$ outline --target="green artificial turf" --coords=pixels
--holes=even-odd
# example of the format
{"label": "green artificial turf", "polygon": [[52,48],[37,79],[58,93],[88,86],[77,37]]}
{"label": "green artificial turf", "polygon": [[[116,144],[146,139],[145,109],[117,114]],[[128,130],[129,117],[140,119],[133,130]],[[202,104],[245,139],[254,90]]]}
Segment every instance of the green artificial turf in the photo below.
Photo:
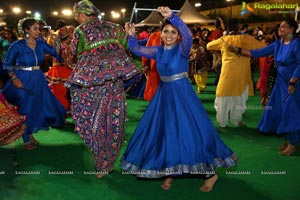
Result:
{"label": "green artificial turf", "polygon": [[[250,199],[261,200],[265,199],[276,200],[299,200],[300,176],[299,170],[300,162],[299,152],[292,156],[286,157],[278,154],[278,147],[285,141],[283,137],[259,135],[256,128],[263,111],[260,106],[260,98],[257,91],[255,96],[248,98],[248,109],[244,115],[245,127],[237,127],[217,128],[222,139],[236,154],[239,159],[238,165],[231,169],[218,169],[219,179],[213,191],[209,193],[204,193],[199,190],[199,186],[203,184],[203,180],[196,177],[185,177],[176,179],[170,190],[166,191],[160,189],[161,179],[153,180],[137,179],[132,175],[123,174],[119,167],[120,158],[115,164],[115,171],[102,179],[96,179],[95,175],[85,174],[94,171],[93,162],[89,151],[80,138],[74,131],[74,126],[70,123],[62,129],[52,129],[38,132],[35,136],[40,142],[39,148],[32,151],[23,151],[21,140],[17,141],[11,146],[0,147],[0,200],[88,200],[92,199],[111,200],[126,200],[139,199],[152,200],[169,199],[176,200],[189,199]],[[126,124],[126,136],[121,151],[124,152],[138,122],[147,106],[148,102],[127,97],[127,112],[128,120]],[[215,126],[215,111],[213,106],[215,95],[215,86],[211,85],[214,78],[214,73],[209,73],[208,86],[205,92],[198,95]],[[16,174],[16,172],[26,173],[32,172],[40,174]],[[67,174],[52,174],[56,172],[64,172]]]}

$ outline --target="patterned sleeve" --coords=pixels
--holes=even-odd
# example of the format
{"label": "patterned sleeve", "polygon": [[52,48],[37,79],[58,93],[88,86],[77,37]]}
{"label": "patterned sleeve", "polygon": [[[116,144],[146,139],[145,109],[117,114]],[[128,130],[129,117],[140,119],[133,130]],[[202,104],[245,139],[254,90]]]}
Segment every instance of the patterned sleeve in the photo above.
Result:
{"label": "patterned sleeve", "polygon": [[190,30],[184,22],[178,16],[173,13],[172,14],[168,19],[178,30],[181,35],[182,39],[182,41],[180,44],[181,53],[188,58],[189,54],[192,44],[192,34]]}
{"label": "patterned sleeve", "polygon": [[121,25],[119,25],[118,38],[119,41],[124,48],[127,48],[127,46],[126,33],[124,29]]}
{"label": "patterned sleeve", "polygon": [[76,63],[77,63],[76,58],[72,53],[72,52],[68,45],[64,44],[65,45],[62,45],[61,53],[63,60],[64,58],[64,63],[71,69],[73,69],[75,67]]}
{"label": "patterned sleeve", "polygon": [[79,32],[77,30],[77,28],[76,28],[73,34],[73,38],[69,46],[71,53],[71,54],[76,55],[77,55],[78,49],[78,47],[80,36]]}

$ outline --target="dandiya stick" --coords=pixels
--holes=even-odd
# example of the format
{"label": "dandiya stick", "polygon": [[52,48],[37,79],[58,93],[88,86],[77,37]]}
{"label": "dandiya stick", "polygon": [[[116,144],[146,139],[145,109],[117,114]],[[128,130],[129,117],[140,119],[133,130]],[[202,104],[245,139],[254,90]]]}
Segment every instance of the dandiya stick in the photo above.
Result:
{"label": "dandiya stick", "polygon": [[135,2],[133,7],[130,19],[129,23],[132,23],[133,18],[135,10],[136,10],[136,7],[137,3]]}
{"label": "dandiya stick", "polygon": [[[136,11],[140,11],[138,10],[145,11],[158,11],[158,9],[154,9],[142,8],[135,8]],[[170,10],[170,12],[180,12],[180,10]]]}
{"label": "dandiya stick", "polygon": [[20,87],[22,88],[18,88],[24,90],[25,91],[29,94],[33,96],[34,96],[34,93],[30,90],[24,87]]}

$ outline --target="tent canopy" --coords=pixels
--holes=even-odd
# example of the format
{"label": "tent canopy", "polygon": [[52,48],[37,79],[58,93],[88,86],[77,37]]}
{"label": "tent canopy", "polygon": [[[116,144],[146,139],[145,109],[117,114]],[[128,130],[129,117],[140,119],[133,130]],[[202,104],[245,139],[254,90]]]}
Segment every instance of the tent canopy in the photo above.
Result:
{"label": "tent canopy", "polygon": [[155,11],[152,11],[150,15],[139,23],[135,25],[135,27],[150,26],[160,26],[162,22],[164,19],[164,17],[159,13]]}
{"label": "tent canopy", "polygon": [[181,8],[179,13],[177,13],[177,17],[178,16],[187,24],[204,24],[215,23],[216,21],[216,20],[208,18],[207,16],[201,15],[201,14],[197,12],[196,8],[192,6],[190,2],[187,0],[186,0],[184,4]]}
{"label": "tent canopy", "polygon": [[[206,24],[215,23],[216,21],[217,20],[211,19],[197,12],[196,8],[192,6],[188,0],[186,0],[183,6],[181,7],[180,12],[177,13],[177,17],[178,16],[187,24]],[[139,23],[135,25],[135,27],[150,26],[160,26],[163,20],[164,20],[163,16],[159,13],[155,11],[152,11],[150,15]]]}

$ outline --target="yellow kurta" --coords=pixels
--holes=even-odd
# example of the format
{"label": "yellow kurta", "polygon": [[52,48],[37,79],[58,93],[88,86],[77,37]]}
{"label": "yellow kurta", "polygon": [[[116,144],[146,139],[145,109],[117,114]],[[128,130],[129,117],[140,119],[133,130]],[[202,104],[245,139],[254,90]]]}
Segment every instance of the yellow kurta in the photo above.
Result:
{"label": "yellow kurta", "polygon": [[251,75],[250,61],[250,57],[239,56],[229,50],[228,47],[230,45],[241,48],[250,50],[251,49],[256,49],[264,47],[266,43],[256,40],[253,36],[247,35],[232,35],[224,36],[216,40],[211,41],[207,45],[207,50],[221,50],[222,56],[222,67],[220,77],[216,91],[216,97],[231,96],[240,96],[244,92],[247,85],[249,85],[249,96],[253,96],[253,85]]}

